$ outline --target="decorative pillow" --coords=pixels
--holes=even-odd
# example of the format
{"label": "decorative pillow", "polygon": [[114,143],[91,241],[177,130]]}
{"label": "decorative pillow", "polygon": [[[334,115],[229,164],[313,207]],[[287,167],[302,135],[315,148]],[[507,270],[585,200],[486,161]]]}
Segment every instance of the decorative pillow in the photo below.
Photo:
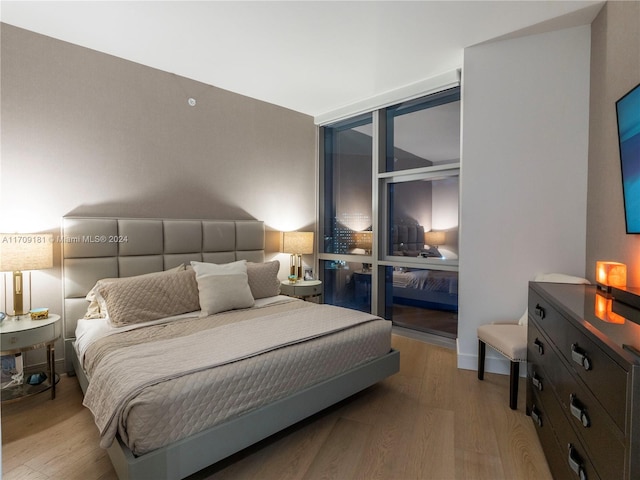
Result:
{"label": "decorative pillow", "polygon": [[[162,272],[151,272],[153,273],[144,274],[133,277],[110,278],[106,278],[98,280],[92,289],[88,293],[85,298],[90,302],[86,313],[84,317],[86,319],[104,318],[108,316],[106,306],[103,301],[101,305],[98,301],[96,294],[98,288],[103,285],[132,278],[141,278],[155,275]],[[185,270],[185,265],[183,264],[165,271],[177,272]]]}
{"label": "decorative pillow", "polygon": [[116,282],[106,283],[98,288],[96,293],[99,303],[104,302],[108,310],[109,319],[112,325],[121,326],[144,322],[198,310],[199,308],[198,289],[194,272],[190,270],[170,271],[135,277],[123,278]]}
{"label": "decorative pillow", "polygon": [[253,298],[257,299],[275,296],[280,294],[280,282],[277,277],[280,267],[280,262],[276,260],[271,262],[259,263],[246,262],[247,268],[248,282]]}
{"label": "decorative pillow", "polygon": [[191,261],[195,273],[198,288],[201,317],[229,310],[252,307],[255,303],[248,283],[247,262],[243,260],[226,264],[215,264]]}

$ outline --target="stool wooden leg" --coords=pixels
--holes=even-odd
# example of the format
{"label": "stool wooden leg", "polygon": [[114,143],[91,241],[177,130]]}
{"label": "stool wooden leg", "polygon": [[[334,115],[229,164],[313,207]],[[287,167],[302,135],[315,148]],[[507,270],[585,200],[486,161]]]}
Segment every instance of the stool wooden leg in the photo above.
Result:
{"label": "stool wooden leg", "polygon": [[519,376],[519,362],[515,361],[511,361],[510,374],[510,408],[516,411],[517,407],[518,388]]}
{"label": "stool wooden leg", "polygon": [[486,347],[486,343],[479,339],[478,348],[478,379],[483,380],[484,374],[484,370]]}

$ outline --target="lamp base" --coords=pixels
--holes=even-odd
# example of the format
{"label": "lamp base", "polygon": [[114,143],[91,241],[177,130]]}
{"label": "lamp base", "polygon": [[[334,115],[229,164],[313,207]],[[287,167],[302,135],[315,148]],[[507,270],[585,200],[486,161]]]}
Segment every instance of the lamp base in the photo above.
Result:
{"label": "lamp base", "polygon": [[27,312],[24,311],[23,302],[23,275],[22,271],[13,271],[13,302],[14,312],[13,316],[21,316],[26,314]]}
{"label": "lamp base", "polygon": [[301,280],[303,276],[302,261],[302,255],[300,254],[296,254],[296,270],[297,280]]}
{"label": "lamp base", "polygon": [[302,279],[303,274],[302,269],[303,271],[302,264],[302,254],[290,254],[290,263],[289,278],[295,276],[297,281],[298,280]]}

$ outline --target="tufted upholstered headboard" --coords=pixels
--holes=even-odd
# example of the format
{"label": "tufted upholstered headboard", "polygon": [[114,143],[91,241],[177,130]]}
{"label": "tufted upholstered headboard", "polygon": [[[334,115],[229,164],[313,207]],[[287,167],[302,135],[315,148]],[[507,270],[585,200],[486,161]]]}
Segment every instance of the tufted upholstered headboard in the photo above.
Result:
{"label": "tufted upholstered headboard", "polygon": [[243,259],[254,262],[264,262],[265,235],[263,222],[250,220],[190,220],[168,219],[96,218],[65,217],[62,222],[63,236],[63,274],[65,361],[66,371],[71,371],[71,343],[74,339],[77,320],[83,317],[88,305],[85,297],[98,280],[104,278],[125,277],[166,270],[193,260],[215,263],[226,263]]}
{"label": "tufted upholstered headboard", "polygon": [[393,255],[402,255],[406,252],[411,252],[416,254],[424,249],[424,228],[422,225],[405,223],[393,225],[392,234]]}

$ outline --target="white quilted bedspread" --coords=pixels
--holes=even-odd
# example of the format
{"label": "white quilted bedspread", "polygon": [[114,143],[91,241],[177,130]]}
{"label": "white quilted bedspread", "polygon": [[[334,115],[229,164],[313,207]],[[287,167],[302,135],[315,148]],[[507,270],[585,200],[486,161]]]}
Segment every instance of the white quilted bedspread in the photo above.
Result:
{"label": "white quilted bedspread", "polygon": [[261,316],[228,323],[174,338],[162,338],[146,343],[137,343],[112,350],[101,355],[92,372],[84,403],[93,413],[101,434],[101,446],[109,447],[117,433],[135,454],[142,454],[192,434],[346,370],[373,357],[387,353],[390,348],[390,322],[364,313],[332,306],[307,304],[290,310],[264,308]]}

